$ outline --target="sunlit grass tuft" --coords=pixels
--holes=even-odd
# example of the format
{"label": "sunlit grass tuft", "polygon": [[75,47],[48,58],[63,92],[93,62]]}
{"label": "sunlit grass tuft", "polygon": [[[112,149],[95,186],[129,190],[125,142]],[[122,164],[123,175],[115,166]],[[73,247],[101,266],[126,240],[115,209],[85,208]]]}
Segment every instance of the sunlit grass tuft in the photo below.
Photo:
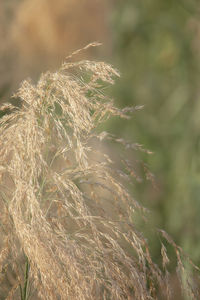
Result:
{"label": "sunlit grass tuft", "polygon": [[[128,151],[134,151],[142,147],[137,144],[130,144],[105,132],[97,134],[96,127],[111,116],[117,116],[128,119],[135,108],[118,109],[102,91],[106,84],[114,84],[114,78],[120,74],[110,65],[103,62],[83,61],[72,63],[65,61],[57,72],[42,74],[36,86],[29,79],[23,82],[15,96],[21,99],[22,106],[20,109],[10,105],[2,107],[2,110],[9,109],[9,114],[5,114],[0,120],[0,170],[1,182],[0,191],[1,250],[0,256],[1,268],[1,294],[7,299],[112,299],[160,299],[162,293],[163,299],[172,299],[169,275],[167,268],[169,261],[166,248],[162,243],[161,253],[163,268],[153,263],[147,241],[136,229],[134,223],[134,211],[138,212],[142,218],[146,210],[133,198],[126,187],[132,183],[131,175],[135,172],[124,157],[127,168],[123,170],[118,170],[112,156],[104,152],[106,139],[123,144]],[[176,253],[181,283],[184,273],[183,291],[185,287],[190,297],[197,300],[198,290],[191,280],[187,282],[185,268],[182,262],[182,251],[163,230],[162,235],[174,248]],[[14,274],[11,281],[5,276],[10,273]],[[95,42],[89,46],[96,46]]]}

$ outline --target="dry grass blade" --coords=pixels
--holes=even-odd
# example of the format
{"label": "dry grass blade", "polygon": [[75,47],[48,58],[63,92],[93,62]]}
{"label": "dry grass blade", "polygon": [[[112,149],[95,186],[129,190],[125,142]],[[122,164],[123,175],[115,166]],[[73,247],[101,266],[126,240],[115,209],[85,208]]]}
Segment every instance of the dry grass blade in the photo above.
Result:
{"label": "dry grass blade", "polygon": [[[134,110],[129,108],[120,110],[102,92],[103,82],[113,84],[115,76],[119,76],[118,72],[111,66],[103,62],[82,61],[77,63],[64,63],[56,73],[44,73],[36,85],[28,81],[24,81],[16,94],[22,100],[22,107],[3,116],[0,121],[0,164],[1,186],[0,202],[1,208],[1,232],[7,242],[2,247],[1,258],[7,257],[9,248],[9,262],[16,274],[17,279],[6,293],[6,287],[1,292],[9,299],[19,299],[19,286],[26,286],[26,294],[30,294],[29,288],[23,278],[23,265],[27,256],[30,268],[29,275],[35,288],[33,299],[103,299],[156,299],[159,288],[166,289],[169,282],[165,278],[167,261],[166,250],[162,248],[165,270],[164,274],[152,261],[146,240],[134,228],[133,210],[138,210],[142,213],[143,209],[132,197],[119,179],[119,172],[115,169],[111,159],[101,151],[99,145],[108,134],[95,134],[95,128],[110,115],[125,117]],[[134,150],[134,146],[128,147],[126,142],[122,142],[125,147]],[[18,284],[19,277],[23,284]],[[1,265],[7,264],[5,259]],[[81,75],[75,76],[75,71]],[[3,109],[10,107],[5,105]]]}

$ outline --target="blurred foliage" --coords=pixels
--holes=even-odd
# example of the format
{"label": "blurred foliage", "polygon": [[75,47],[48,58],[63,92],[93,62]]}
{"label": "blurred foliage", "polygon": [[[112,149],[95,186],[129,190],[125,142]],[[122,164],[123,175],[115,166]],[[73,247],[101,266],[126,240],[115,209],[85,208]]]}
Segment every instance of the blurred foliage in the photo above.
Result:
{"label": "blurred foliage", "polygon": [[200,160],[199,156],[200,144],[200,90],[199,86],[200,74],[200,5],[198,1],[190,0],[181,1],[177,0],[157,0],[151,1],[131,0],[121,1],[117,0],[115,4],[112,20],[113,42],[113,62],[121,71],[122,77],[116,86],[114,92],[120,106],[129,105],[139,105],[144,104],[145,108],[141,112],[137,112],[132,120],[122,124],[117,121],[112,124],[113,130],[117,132],[130,137],[156,153],[150,156],[144,155],[144,159],[156,177],[157,188],[152,187],[149,183],[137,185],[135,193],[149,207],[153,208],[155,224],[167,230],[175,239],[190,255],[196,263],[200,262],[199,254],[200,248],[200,203],[199,199],[200,191]]}
{"label": "blurred foliage", "polygon": [[[1,0],[0,3],[0,102],[5,101],[18,87],[21,81],[28,77],[32,78],[36,82],[41,72],[49,70],[55,70],[65,58],[68,55],[73,51],[83,47],[88,43],[97,39],[101,40],[106,46],[91,49],[87,53],[87,58],[96,57],[102,53],[107,53],[110,47],[107,17],[109,13],[109,6],[106,0],[84,0],[80,2],[79,0],[56,0]],[[83,53],[82,57],[86,58]]]}

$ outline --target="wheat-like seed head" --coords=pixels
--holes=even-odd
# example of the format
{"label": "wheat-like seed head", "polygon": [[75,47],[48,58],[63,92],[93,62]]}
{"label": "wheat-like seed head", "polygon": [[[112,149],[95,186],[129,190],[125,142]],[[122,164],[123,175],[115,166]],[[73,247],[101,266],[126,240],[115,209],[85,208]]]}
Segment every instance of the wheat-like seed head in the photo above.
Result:
{"label": "wheat-like seed head", "polygon": [[[7,299],[17,299],[19,282],[22,278],[20,267],[23,263],[24,254],[28,259],[30,266],[30,276],[36,289],[37,296],[41,299],[140,299],[156,299],[158,285],[166,291],[166,297],[170,298],[170,291],[166,276],[152,261],[149,252],[147,242],[134,227],[133,210],[143,211],[142,207],[134,200],[120,180],[121,177],[128,179],[129,175],[115,169],[115,165],[100,145],[107,138],[122,143],[128,148],[142,148],[137,144],[128,144],[122,139],[118,139],[106,133],[96,134],[96,127],[110,116],[115,115],[126,119],[133,108],[118,109],[114,106],[113,101],[106,97],[102,91],[104,84],[113,84],[115,76],[120,74],[111,66],[103,62],[80,61],[76,63],[64,62],[58,72],[42,74],[36,86],[29,80],[23,82],[15,96],[21,99],[22,107],[18,109],[9,105],[10,114],[0,118],[0,170],[1,182],[0,193],[2,246],[0,261],[5,270],[7,260],[15,271],[17,279],[11,289]],[[164,244],[162,248],[163,267],[167,274],[166,268],[168,261]]]}

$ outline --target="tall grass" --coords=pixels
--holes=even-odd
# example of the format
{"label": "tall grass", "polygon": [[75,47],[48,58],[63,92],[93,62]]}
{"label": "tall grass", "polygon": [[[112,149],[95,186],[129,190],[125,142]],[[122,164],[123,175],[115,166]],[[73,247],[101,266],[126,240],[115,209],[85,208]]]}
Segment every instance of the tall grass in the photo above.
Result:
{"label": "tall grass", "polygon": [[[0,174],[1,178],[0,193],[1,250],[0,255],[1,277],[1,299],[80,299],[174,299],[168,269],[169,261],[165,245],[166,241],[172,245],[177,257],[177,269],[183,292],[189,295],[190,299],[198,299],[198,281],[188,276],[183,261],[190,262],[180,249],[164,231],[159,231],[164,240],[161,246],[161,257],[163,266],[159,267],[152,261],[147,240],[135,228],[134,210],[142,217],[145,217],[145,210],[132,197],[128,190],[134,170],[124,157],[126,168],[118,170],[118,163],[113,161],[114,154],[109,156],[103,145],[107,139],[124,145],[128,152],[140,149],[140,145],[130,143],[104,132],[99,133],[97,127],[111,116],[118,116],[122,118],[129,118],[131,113],[139,108],[125,108],[120,110],[114,106],[113,101],[106,96],[103,91],[106,85],[114,83],[114,77],[120,74],[111,66],[103,62],[85,61],[69,63],[70,55],[57,72],[42,74],[36,86],[29,80],[23,82],[15,96],[21,100],[21,109],[5,103],[0,109],[10,111],[0,119]],[[8,280],[9,274],[13,274],[12,280]],[[97,45],[94,43],[84,48]]]}

